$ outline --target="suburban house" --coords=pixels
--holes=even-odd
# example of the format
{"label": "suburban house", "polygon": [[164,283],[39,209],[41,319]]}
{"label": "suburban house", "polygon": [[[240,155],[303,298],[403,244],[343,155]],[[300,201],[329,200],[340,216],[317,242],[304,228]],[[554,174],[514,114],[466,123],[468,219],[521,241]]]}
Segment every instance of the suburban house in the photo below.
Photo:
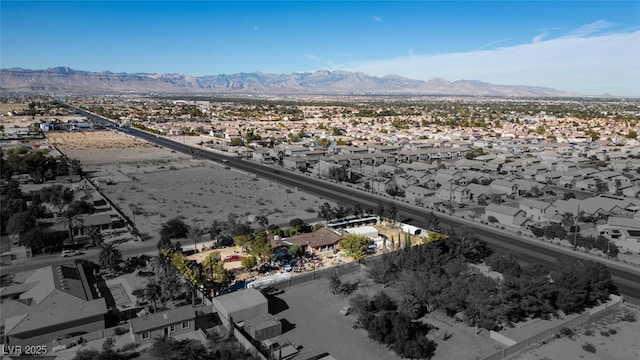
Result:
{"label": "suburban house", "polygon": [[518,227],[522,226],[529,221],[525,212],[521,209],[508,206],[493,204],[491,204],[486,207],[485,212],[485,218],[490,222],[492,221],[488,220],[492,217],[496,219],[499,224],[507,226],[514,226]]}
{"label": "suburban house", "polygon": [[283,239],[273,240],[271,242],[272,247],[297,245],[309,252],[319,251],[320,252],[333,251],[336,247],[342,238],[340,234],[327,228],[323,228],[311,233],[306,233],[300,234]]}
{"label": "suburban house", "polygon": [[440,199],[446,202],[452,201],[452,202],[460,204],[464,204],[468,203],[471,199],[471,194],[470,190],[466,187],[462,186],[455,186],[451,187],[444,185],[436,191],[436,195],[435,193],[436,198]]}
{"label": "suburban house", "polygon": [[532,199],[528,198],[525,198],[519,201],[519,209],[523,210],[526,214],[532,221],[539,222],[544,221],[548,218],[553,216],[556,212],[552,204],[542,201]]}
{"label": "suburban house", "polygon": [[608,218],[607,224],[597,225],[597,229],[600,236],[603,236],[609,240],[613,241],[618,246],[626,251],[630,251],[636,253],[640,252],[640,217],[631,218],[627,217],[619,217],[613,216]]}
{"label": "suburban house", "polygon": [[151,343],[155,337],[170,336],[175,336],[196,330],[195,325],[196,313],[191,305],[187,305],[175,309],[167,310],[144,316],[131,319],[129,322],[131,340],[136,344]]}
{"label": "suburban house", "polygon": [[424,203],[424,199],[429,196],[433,195],[434,191],[420,186],[412,185],[405,188],[405,199],[411,203],[416,204],[420,204]]}
{"label": "suburban house", "polygon": [[101,296],[91,271],[78,262],[69,264],[48,266],[36,270],[21,284],[7,286],[0,290],[0,297],[2,301],[2,312],[0,316],[0,323],[4,327],[5,345],[18,346],[55,344],[56,340],[105,329],[105,317],[108,312],[106,301]]}
{"label": "suburban house", "polygon": [[516,183],[513,182],[500,179],[494,179],[489,186],[494,189],[505,193],[508,195],[518,195],[518,191],[519,187]]}

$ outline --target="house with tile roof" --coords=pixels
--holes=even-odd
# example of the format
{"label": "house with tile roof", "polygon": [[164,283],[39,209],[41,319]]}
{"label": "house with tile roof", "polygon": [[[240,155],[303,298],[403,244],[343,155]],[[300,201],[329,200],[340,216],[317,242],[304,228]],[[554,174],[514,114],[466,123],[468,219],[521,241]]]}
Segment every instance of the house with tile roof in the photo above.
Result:
{"label": "house with tile roof", "polygon": [[187,305],[178,308],[162,311],[152,314],[140,317],[134,318],[129,321],[129,331],[132,341],[137,344],[149,343],[153,341],[156,337],[169,336],[173,337],[196,330],[195,325],[196,313],[191,305]]}
{"label": "house with tile roof", "polygon": [[4,327],[5,345],[16,345],[21,346],[50,344],[59,339],[64,339],[79,333],[87,333],[105,329],[105,317],[109,311],[105,300],[102,296],[90,270],[85,268],[81,262],[49,266],[35,270],[22,284],[12,285],[0,289],[0,297],[2,301],[2,312],[0,316],[0,322]]}

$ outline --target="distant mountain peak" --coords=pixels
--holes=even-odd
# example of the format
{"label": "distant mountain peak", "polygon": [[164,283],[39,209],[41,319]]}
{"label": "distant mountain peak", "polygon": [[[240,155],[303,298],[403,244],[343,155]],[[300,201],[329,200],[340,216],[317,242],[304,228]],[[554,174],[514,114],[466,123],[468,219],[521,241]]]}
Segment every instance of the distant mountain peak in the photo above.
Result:
{"label": "distant mountain peak", "polygon": [[309,73],[273,74],[260,72],[212,75],[196,77],[182,74],[140,73],[113,73],[109,71],[94,72],[80,71],[65,67],[55,67],[44,70],[10,69],[0,69],[1,91],[28,92],[103,93],[168,93],[232,93],[236,92],[274,94],[393,94],[434,95],[516,96],[527,97],[550,97],[579,96],[579,94],[564,92],[549,88],[518,86],[495,85],[475,80],[460,80],[452,82],[441,78],[435,78],[428,81],[410,79],[396,74],[391,74],[380,77],[371,76],[362,72],[350,72],[342,70],[320,70]]}

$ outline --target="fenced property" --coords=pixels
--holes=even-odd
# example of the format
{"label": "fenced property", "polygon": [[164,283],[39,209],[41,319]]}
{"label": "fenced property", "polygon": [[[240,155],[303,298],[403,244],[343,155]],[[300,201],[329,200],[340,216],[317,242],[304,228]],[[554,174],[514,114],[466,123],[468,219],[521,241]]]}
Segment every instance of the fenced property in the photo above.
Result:
{"label": "fenced property", "polygon": [[484,358],[484,360],[501,360],[518,353],[524,350],[530,346],[539,343],[560,333],[562,328],[570,328],[599,319],[607,315],[613,311],[619,310],[623,302],[623,298],[615,295],[611,295],[612,299],[608,302],[585,312],[582,314],[567,321],[544,330],[524,340],[517,342],[493,331],[490,332],[490,338],[509,346],[496,353]]}
{"label": "fenced property", "polygon": [[310,272],[305,274],[292,276],[284,280],[275,282],[268,284],[279,289],[283,289],[289,287],[324,278],[330,274],[336,273],[340,276],[362,271],[362,265],[359,263],[346,263],[337,265]]}

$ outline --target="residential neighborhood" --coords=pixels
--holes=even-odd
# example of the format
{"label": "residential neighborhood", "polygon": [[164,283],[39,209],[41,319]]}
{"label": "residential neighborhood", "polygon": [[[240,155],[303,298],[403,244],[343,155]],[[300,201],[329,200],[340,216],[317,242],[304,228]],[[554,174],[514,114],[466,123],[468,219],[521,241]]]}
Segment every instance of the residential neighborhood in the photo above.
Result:
{"label": "residential neighborhood", "polygon": [[[376,102],[325,104],[326,99],[306,99],[303,105],[272,106],[273,99],[247,103],[243,100],[173,101],[136,97],[124,103],[115,98],[86,97],[70,99],[120,124],[111,128],[99,125],[55,102],[26,107],[33,116],[11,111],[0,120],[31,123],[27,126],[3,126],[3,203],[15,204],[3,213],[2,267],[9,267],[54,255],[66,263],[40,267],[21,276],[4,277],[0,293],[4,346],[47,345],[48,352],[69,355],[110,338],[118,349],[153,349],[158,338],[209,343],[223,333],[245,351],[299,359],[330,359],[329,351],[310,341],[307,349],[295,328],[304,316],[281,300],[304,284],[328,281],[336,271],[346,277],[369,273],[369,265],[361,262],[453,237],[435,223],[425,229],[398,220],[394,213],[394,204],[410,204],[434,216],[445,215],[526,239],[580,250],[596,258],[640,264],[640,149],[635,128],[640,112],[629,112],[623,104],[595,103],[603,117],[577,118],[566,114],[593,103],[543,100],[440,99],[419,111],[417,100],[387,104]],[[226,164],[208,164],[193,149],[231,156],[270,167],[281,174],[301,174],[379,197],[380,209],[360,209],[354,204],[311,201],[304,197],[268,207],[273,211],[234,213],[237,206],[216,206],[217,191],[239,198],[256,178],[242,174],[248,183],[226,183],[222,190],[203,182],[189,193],[214,205],[207,223],[184,216],[176,199],[168,209],[129,199],[135,192],[162,205],[161,194],[141,181],[143,174],[158,177],[192,168],[215,169],[204,177],[237,172]],[[192,147],[191,158],[162,162],[158,160],[117,162],[105,173],[89,160],[84,171],[79,160],[65,156],[63,144],[46,141],[59,134],[127,138],[125,152],[159,148],[118,132],[117,128],[134,128]],[[335,300],[330,304],[332,326],[343,327],[338,321],[350,315],[345,301]],[[164,224],[154,235],[139,231],[150,216],[157,216]],[[305,215],[279,218],[294,203],[307,203]],[[108,196],[121,181],[126,196]],[[348,282],[332,292],[349,292]],[[265,205],[273,200],[253,199],[251,203]],[[183,199],[186,207],[200,208],[188,199]],[[554,114],[538,108],[565,109]],[[452,113],[440,109],[450,104]],[[509,106],[528,110],[509,111]],[[458,314],[469,325],[473,321]]]}

